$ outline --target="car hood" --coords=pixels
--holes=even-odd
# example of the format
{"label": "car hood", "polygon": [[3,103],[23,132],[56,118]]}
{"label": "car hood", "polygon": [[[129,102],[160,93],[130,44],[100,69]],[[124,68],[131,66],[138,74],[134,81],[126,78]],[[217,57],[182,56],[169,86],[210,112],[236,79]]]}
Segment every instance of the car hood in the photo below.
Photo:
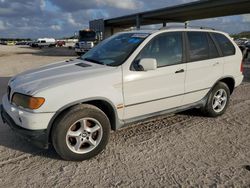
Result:
{"label": "car hood", "polygon": [[101,74],[106,74],[112,70],[116,68],[104,65],[101,65],[93,63],[78,59],[74,59],[76,60],[71,60],[63,62],[56,63],[41,67],[37,69],[27,71],[17,75],[9,81],[9,85],[14,92],[18,92],[26,94],[33,95],[38,92],[45,89],[64,84],[68,84],[77,81],[91,77],[95,77]]}

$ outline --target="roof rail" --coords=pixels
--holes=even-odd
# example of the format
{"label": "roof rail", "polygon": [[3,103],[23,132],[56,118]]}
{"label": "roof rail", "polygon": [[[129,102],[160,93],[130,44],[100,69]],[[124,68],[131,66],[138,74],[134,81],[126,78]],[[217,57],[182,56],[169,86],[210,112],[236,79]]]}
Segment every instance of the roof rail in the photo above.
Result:
{"label": "roof rail", "polygon": [[158,30],[173,29],[177,29],[181,28],[188,29],[203,29],[212,30],[216,30],[213,28],[201,26],[187,26],[183,25],[185,26],[181,25],[177,25],[179,26],[168,26],[162,27]]}

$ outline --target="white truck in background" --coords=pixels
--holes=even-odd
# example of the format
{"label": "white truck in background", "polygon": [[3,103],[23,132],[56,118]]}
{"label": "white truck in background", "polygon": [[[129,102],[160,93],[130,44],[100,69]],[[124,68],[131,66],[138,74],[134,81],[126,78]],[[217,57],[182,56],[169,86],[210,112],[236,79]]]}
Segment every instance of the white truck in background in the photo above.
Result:
{"label": "white truck in background", "polygon": [[96,32],[92,30],[88,29],[84,29],[86,30],[80,30],[78,36],[78,42],[75,43],[75,51],[77,55],[81,55],[93,48],[99,41],[99,37],[98,37]]}

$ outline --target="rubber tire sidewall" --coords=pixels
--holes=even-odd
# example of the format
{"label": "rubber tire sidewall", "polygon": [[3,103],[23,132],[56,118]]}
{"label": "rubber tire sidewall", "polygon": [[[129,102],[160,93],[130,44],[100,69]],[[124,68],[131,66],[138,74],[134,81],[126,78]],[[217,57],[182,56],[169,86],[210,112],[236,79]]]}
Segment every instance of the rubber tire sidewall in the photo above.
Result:
{"label": "rubber tire sidewall", "polygon": [[[101,152],[106,146],[108,142],[110,133],[110,123],[108,118],[105,113],[98,108],[94,106],[86,104],[82,105],[81,105],[71,108],[68,112],[64,113],[54,125],[52,129],[52,143],[56,151],[63,159],[73,161],[80,161],[89,159],[95,156]],[[79,154],[75,153],[68,148],[66,141],[66,134],[71,125],[78,120],[85,117],[88,117],[93,118],[100,122],[101,125],[103,130],[103,135],[101,140],[98,146],[94,149],[88,153],[84,154]]]}
{"label": "rubber tire sidewall", "polygon": [[[230,96],[230,91],[228,87],[225,83],[221,82],[218,82],[213,88],[210,93],[208,97],[208,99],[204,109],[203,110],[204,115],[211,117],[216,117],[221,115],[224,114],[229,104]],[[213,107],[212,106],[213,98],[215,94],[219,89],[224,89],[226,91],[227,95],[227,100],[226,104],[224,108],[221,112],[218,112],[214,111]]]}

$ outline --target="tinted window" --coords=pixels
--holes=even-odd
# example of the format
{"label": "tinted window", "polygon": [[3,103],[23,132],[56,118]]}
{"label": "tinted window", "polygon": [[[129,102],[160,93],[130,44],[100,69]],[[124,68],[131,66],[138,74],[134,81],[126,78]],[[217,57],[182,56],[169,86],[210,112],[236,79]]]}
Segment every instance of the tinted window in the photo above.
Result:
{"label": "tinted window", "polygon": [[135,63],[138,63],[140,59],[145,58],[155,58],[157,61],[158,67],[161,67],[169,65],[177,64],[182,62],[182,33],[180,32],[177,32],[173,33],[167,33],[157,36],[153,39],[145,46],[137,57]]}
{"label": "tinted window", "polygon": [[189,42],[189,51],[190,61],[193,61],[204,60],[209,58],[209,46],[207,38],[207,34],[204,32],[188,32],[187,34]]}
{"label": "tinted window", "polygon": [[217,33],[214,33],[212,34],[218,43],[224,56],[233,55],[235,54],[235,48],[229,39],[225,36],[221,34]]}
{"label": "tinted window", "polygon": [[90,31],[83,30],[79,31],[79,41],[95,41],[96,37],[96,32],[94,31]]}
{"label": "tinted window", "polygon": [[209,50],[209,57],[211,58],[215,58],[220,57],[220,56],[215,44],[209,35],[208,36]]}

